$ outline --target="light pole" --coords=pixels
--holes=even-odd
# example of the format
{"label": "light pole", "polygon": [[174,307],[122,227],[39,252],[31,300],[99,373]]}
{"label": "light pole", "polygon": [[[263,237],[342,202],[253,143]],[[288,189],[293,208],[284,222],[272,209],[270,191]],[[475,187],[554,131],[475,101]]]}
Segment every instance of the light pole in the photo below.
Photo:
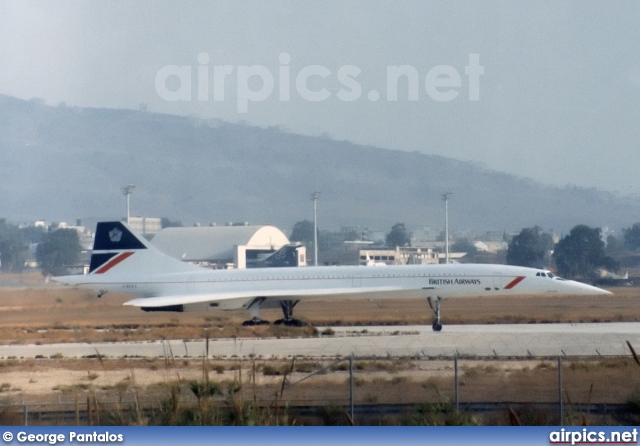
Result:
{"label": "light pole", "polygon": [[442,196],[445,203],[445,263],[448,264],[450,263],[449,244],[449,236],[448,213],[448,203],[449,197],[453,194],[450,192],[445,192]]}
{"label": "light pole", "polygon": [[135,185],[130,184],[122,188],[122,191],[125,196],[126,194],[127,200],[127,224],[131,223],[130,222],[130,196],[132,195],[134,188],[135,190]]}
{"label": "light pole", "polygon": [[310,195],[313,201],[314,219],[314,266],[318,266],[318,251],[317,228],[317,201],[319,197],[320,192],[314,192]]}

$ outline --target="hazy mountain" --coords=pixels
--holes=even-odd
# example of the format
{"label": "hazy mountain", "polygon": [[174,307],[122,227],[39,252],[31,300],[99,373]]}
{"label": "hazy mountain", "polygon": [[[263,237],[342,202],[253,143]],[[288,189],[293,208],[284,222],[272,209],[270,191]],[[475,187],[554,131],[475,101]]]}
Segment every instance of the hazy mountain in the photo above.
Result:
{"label": "hazy mountain", "polygon": [[289,229],[295,221],[312,217],[311,192],[320,190],[319,221],[321,229],[353,224],[387,229],[397,222],[404,222],[410,227],[422,225],[442,226],[443,214],[442,192],[452,192],[450,211],[451,228],[483,230],[518,229],[536,224],[562,232],[579,223],[620,229],[640,220],[640,200],[591,189],[573,187],[559,188],[447,158],[357,145],[342,141],[291,134],[275,128],[266,129],[221,122],[204,122],[198,119],[136,111],[47,106],[38,101],[25,101],[0,95],[0,216],[14,220],[49,219],[72,220],[79,217],[122,217],[126,210],[120,187],[130,183],[137,185],[132,200],[132,215],[163,216],[187,222],[206,222],[248,221],[255,224],[270,223]]}

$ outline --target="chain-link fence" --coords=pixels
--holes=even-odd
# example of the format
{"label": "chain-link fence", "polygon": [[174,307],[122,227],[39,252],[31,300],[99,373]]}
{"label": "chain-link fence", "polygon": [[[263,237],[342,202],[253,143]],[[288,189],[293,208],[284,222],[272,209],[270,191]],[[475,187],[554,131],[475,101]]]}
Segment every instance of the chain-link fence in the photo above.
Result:
{"label": "chain-link fence", "polygon": [[101,388],[97,386],[70,387],[44,397],[8,391],[0,406],[0,415],[4,424],[126,424],[144,419],[146,423],[161,423],[169,412],[184,408],[216,408],[222,412],[235,405],[285,413],[300,424],[328,423],[323,417],[330,411],[345,423],[368,424],[372,423],[411,424],[422,418],[425,423],[438,424],[446,414],[469,414],[463,423],[506,424],[638,423],[636,414],[640,408],[640,367],[631,353],[620,357],[536,357],[528,356],[491,358],[414,356],[408,357],[350,357],[325,359],[233,359],[204,361],[196,375],[187,376],[169,361],[154,382],[130,380],[130,384]]}

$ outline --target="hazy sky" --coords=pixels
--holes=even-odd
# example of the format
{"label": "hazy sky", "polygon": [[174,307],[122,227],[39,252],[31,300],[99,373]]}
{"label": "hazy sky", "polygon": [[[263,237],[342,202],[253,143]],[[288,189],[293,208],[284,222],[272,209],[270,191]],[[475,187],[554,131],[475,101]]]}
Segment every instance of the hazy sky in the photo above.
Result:
{"label": "hazy sky", "polygon": [[[150,111],[190,115],[265,126],[281,126],[292,132],[333,137],[392,149],[413,150],[479,162],[484,166],[553,184],[591,186],[628,194],[640,193],[638,140],[640,135],[640,2],[418,1],[139,1],[119,2],[1,0],[0,5],[0,93],[27,99],[40,96],[49,104],[138,109],[144,103]],[[396,101],[390,98],[398,85]]]}

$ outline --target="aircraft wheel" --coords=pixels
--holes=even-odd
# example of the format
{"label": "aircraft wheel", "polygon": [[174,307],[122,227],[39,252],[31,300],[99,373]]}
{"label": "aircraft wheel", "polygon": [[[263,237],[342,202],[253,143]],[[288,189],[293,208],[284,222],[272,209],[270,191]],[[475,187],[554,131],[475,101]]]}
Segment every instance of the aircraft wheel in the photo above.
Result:
{"label": "aircraft wheel", "polygon": [[434,322],[432,326],[433,331],[438,332],[440,332],[442,329],[442,325],[440,323],[436,322]]}
{"label": "aircraft wheel", "polygon": [[260,319],[252,319],[250,320],[244,321],[242,324],[242,326],[250,326],[265,325],[269,325],[270,323],[271,322]]}
{"label": "aircraft wheel", "polygon": [[295,319],[286,320],[282,319],[279,319],[274,322],[275,325],[284,325],[294,327],[302,327],[306,325],[305,323],[299,320]]}

